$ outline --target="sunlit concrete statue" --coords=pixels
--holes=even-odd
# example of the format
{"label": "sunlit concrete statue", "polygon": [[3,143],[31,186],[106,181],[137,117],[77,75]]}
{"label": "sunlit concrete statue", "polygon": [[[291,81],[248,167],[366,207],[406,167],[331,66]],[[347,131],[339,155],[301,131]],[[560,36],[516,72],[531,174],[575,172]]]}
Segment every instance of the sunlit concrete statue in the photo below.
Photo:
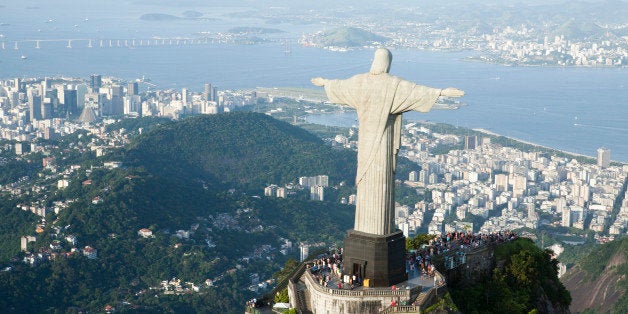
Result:
{"label": "sunlit concrete statue", "polygon": [[345,80],[331,80],[318,77],[311,80],[314,85],[323,86],[330,101],[334,103],[346,105],[356,109],[359,123],[358,144],[358,163],[356,181],[357,189],[356,210],[354,230],[375,235],[387,235],[394,231],[394,177],[396,165],[396,157],[400,146],[401,118],[403,112],[411,111],[428,112],[440,96],[453,97],[463,97],[464,92],[455,88],[438,89],[419,85],[388,74],[393,56],[388,49],[380,48],[375,52],[375,56],[369,73],[359,74]]}

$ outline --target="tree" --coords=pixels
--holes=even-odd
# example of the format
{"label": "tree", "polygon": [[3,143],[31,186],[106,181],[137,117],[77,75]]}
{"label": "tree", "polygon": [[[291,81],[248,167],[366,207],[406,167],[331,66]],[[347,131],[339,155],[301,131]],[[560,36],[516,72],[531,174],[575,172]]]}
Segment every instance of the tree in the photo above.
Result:
{"label": "tree", "polygon": [[274,302],[277,303],[288,303],[289,301],[288,290],[289,289],[285,288],[284,289],[278,292],[277,293],[274,298]]}
{"label": "tree", "polygon": [[412,238],[407,238],[406,241],[406,250],[420,250],[422,245],[427,245],[432,239],[436,238],[436,235],[426,234],[419,234]]}

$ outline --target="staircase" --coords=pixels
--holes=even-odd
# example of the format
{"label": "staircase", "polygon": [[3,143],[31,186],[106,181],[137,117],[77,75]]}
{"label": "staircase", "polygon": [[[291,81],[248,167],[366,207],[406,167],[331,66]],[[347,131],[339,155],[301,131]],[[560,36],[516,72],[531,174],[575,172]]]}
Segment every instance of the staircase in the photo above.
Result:
{"label": "staircase", "polygon": [[298,313],[303,314],[311,314],[312,312],[309,307],[310,305],[310,296],[308,292],[307,293],[307,288],[304,282],[303,282],[301,278],[295,283],[296,291],[297,305],[297,309]]}

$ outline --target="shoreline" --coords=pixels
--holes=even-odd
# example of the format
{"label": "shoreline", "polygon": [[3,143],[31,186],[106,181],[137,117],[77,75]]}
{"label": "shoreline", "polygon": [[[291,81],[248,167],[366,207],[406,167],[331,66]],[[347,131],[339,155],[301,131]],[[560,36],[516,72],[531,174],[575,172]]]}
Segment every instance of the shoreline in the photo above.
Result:
{"label": "shoreline", "polygon": [[[258,87],[253,90],[260,92],[264,92],[277,97],[284,97],[299,101],[309,101],[317,103],[328,103],[327,98],[322,89],[310,88],[278,87]],[[493,136],[506,138],[520,143],[558,152],[575,157],[587,158],[595,161],[597,157],[580,153],[573,152],[524,140],[514,137],[496,133],[483,128],[468,128],[468,129]],[[348,108],[339,112],[319,112],[312,114],[304,113],[305,116],[316,115],[324,115],[343,114],[354,109]],[[449,110],[453,109],[447,104],[439,103],[434,106],[433,110]],[[628,165],[628,161],[611,160],[611,162],[623,165]],[[418,119],[403,120],[425,123],[432,123],[429,121]],[[323,123],[315,123],[308,120],[308,123],[323,125],[328,125]],[[465,102],[458,105],[465,106]],[[329,124],[332,126],[341,126],[334,124]]]}
{"label": "shoreline", "polygon": [[[596,160],[596,156],[591,156],[559,149],[527,141],[523,140],[513,137],[509,136],[505,136],[488,130],[481,128],[474,128],[470,130],[475,131],[489,135],[507,138],[525,144],[548,149],[564,153],[569,155],[589,158]],[[628,164],[620,161],[615,161],[611,160],[611,162],[615,162],[623,164]]]}

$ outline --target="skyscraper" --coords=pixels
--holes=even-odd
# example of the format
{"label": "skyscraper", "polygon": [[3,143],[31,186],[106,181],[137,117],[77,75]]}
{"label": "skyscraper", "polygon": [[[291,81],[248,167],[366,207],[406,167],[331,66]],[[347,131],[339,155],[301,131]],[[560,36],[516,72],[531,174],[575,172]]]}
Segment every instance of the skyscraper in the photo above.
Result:
{"label": "skyscraper", "polygon": [[188,103],[188,92],[187,88],[183,88],[181,94],[181,99],[184,105],[187,105]]}
{"label": "skyscraper", "polygon": [[44,119],[52,119],[54,116],[54,104],[53,99],[49,97],[45,97],[41,104],[41,118]]}
{"label": "skyscraper", "polygon": [[204,91],[203,95],[205,100],[210,101],[214,100],[213,99],[212,95],[213,95],[212,91],[212,87],[210,83],[206,83],[208,84],[205,84]]}
{"label": "skyscraper", "polygon": [[79,115],[78,108],[77,90],[69,89],[68,90],[64,90],[64,100],[65,108],[67,111],[67,115],[72,116]]}
{"label": "skyscraper", "polygon": [[597,158],[597,165],[600,167],[604,168],[609,166],[610,164],[611,159],[610,155],[611,153],[610,149],[607,149],[602,147],[597,150],[598,153]]}
{"label": "skyscraper", "polygon": [[30,121],[41,120],[42,116],[41,111],[41,98],[40,96],[36,94],[35,90],[29,90],[28,95],[28,100],[30,116]]}
{"label": "skyscraper", "polygon": [[77,85],[76,86],[77,96],[77,100],[78,112],[79,110],[80,112],[85,105],[85,95],[88,91],[88,86],[85,84],[79,84]]}
{"label": "skyscraper", "polygon": [[98,91],[99,88],[102,87],[102,79],[101,75],[99,75],[93,74],[95,75],[91,75],[90,86],[90,87],[92,90],[93,91]]}
{"label": "skyscraper", "polygon": [[141,97],[138,95],[128,95],[123,97],[123,114],[128,115],[142,116],[142,106]]}
{"label": "skyscraper", "polygon": [[473,150],[476,148],[477,144],[477,137],[475,136],[466,136],[465,139],[465,149],[469,150]]}
{"label": "skyscraper", "polygon": [[509,183],[508,175],[504,174],[498,174],[494,176],[495,186],[497,192],[501,192],[508,191],[508,187]]}
{"label": "skyscraper", "polygon": [[122,97],[123,95],[123,90],[122,86],[115,84],[110,86],[109,94],[110,98],[117,97]]}
{"label": "skyscraper", "polygon": [[138,82],[129,82],[127,86],[127,95],[138,95],[139,93],[139,89]]}
{"label": "skyscraper", "polygon": [[512,182],[513,190],[513,197],[521,197],[525,195],[526,194],[527,184],[527,178],[524,176],[519,175],[515,175],[513,178]]}
{"label": "skyscraper", "polygon": [[324,201],[324,187],[322,186],[311,186],[310,189],[310,199],[313,200],[320,201]]}
{"label": "skyscraper", "polygon": [[14,86],[16,91],[20,92],[24,92],[24,85],[22,83],[20,78],[15,78],[14,81]]}

